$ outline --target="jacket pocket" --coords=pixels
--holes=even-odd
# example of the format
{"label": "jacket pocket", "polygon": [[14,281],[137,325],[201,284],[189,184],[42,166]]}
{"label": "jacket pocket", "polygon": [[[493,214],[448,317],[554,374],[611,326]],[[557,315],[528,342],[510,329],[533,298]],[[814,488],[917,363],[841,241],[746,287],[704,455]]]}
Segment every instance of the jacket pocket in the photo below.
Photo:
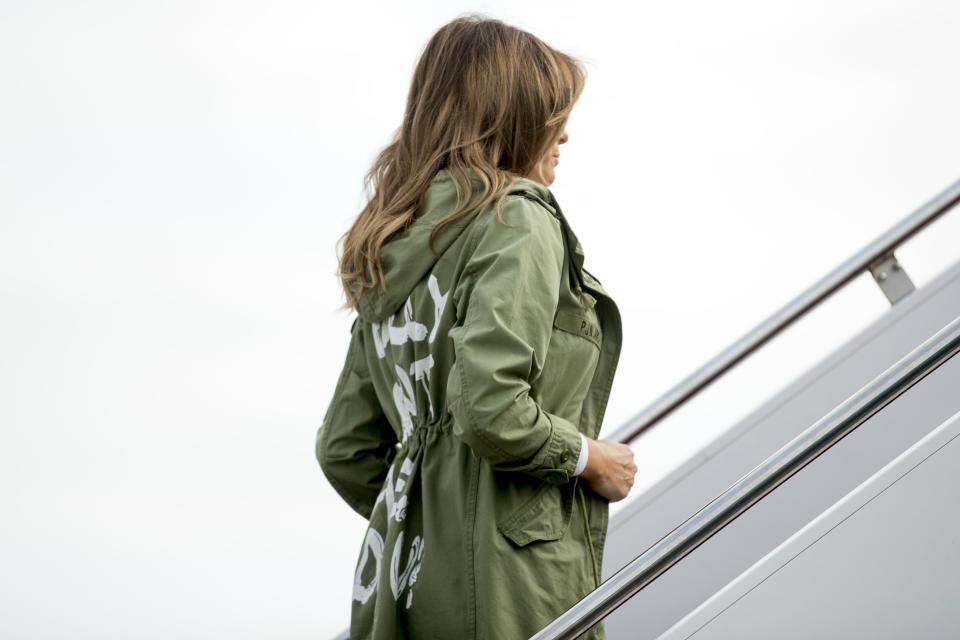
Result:
{"label": "jacket pocket", "polygon": [[558,310],[554,319],[554,328],[561,330],[586,339],[592,343],[597,349],[601,349],[601,332],[597,323],[592,316],[588,312],[579,310],[575,311],[562,310]]}
{"label": "jacket pocket", "polygon": [[518,546],[524,546],[535,541],[548,541],[561,539],[568,528],[571,518],[577,477],[562,486],[544,480],[529,499],[498,522],[497,527],[501,534]]}

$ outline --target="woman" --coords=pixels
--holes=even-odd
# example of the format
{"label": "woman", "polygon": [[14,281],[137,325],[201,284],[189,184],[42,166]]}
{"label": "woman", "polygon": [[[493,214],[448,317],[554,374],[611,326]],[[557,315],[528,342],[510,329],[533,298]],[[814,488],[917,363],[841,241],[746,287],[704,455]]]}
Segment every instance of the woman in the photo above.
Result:
{"label": "woman", "polygon": [[[430,39],[415,69],[402,125],[366,176],[373,195],[344,238],[339,271],[349,307],[357,310],[344,367],[317,436],[317,457],[327,478],[343,499],[369,522],[356,567],[351,618],[351,638],[527,638],[599,584],[609,501],[625,498],[636,471],[630,447],[597,439],[620,352],[621,326],[617,305],[583,266],[584,254],[550,190],[569,114],[581,91],[585,77],[577,62],[524,31],[478,16],[465,16],[445,25]],[[599,624],[588,637],[604,637]]]}

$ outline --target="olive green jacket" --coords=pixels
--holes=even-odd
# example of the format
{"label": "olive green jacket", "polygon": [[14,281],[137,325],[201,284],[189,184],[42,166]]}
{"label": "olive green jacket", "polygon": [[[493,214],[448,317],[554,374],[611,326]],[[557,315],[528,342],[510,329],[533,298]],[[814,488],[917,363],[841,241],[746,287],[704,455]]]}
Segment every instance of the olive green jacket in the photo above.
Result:
{"label": "olive green jacket", "polygon": [[[433,255],[426,242],[433,225],[455,208],[456,194],[452,178],[442,169],[432,180],[421,215],[382,249],[386,290],[370,289],[361,297],[343,369],[317,435],[316,456],[331,485],[369,524],[357,561],[352,600],[351,638],[401,638],[508,639],[529,637],[599,584],[609,503],[573,475],[581,446],[580,433],[597,438],[621,349],[621,319],[616,304],[583,266],[584,253],[548,187],[518,176],[501,208],[505,226],[490,208],[457,221],[439,234]],[[601,624],[586,637],[604,638]]]}

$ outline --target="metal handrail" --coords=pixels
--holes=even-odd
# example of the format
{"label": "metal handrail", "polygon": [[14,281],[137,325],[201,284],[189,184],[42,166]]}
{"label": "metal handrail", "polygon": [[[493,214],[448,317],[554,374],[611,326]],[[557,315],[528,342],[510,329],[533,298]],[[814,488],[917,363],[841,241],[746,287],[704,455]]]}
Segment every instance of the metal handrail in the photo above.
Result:
{"label": "metal handrail", "polygon": [[870,267],[890,254],[901,244],[960,202],[960,179],[884,233],[752,330],[661,396],[646,408],[615,429],[608,439],[628,444],[649,428],[681,406],[742,360],[755,351]]}
{"label": "metal handrail", "polygon": [[960,351],[960,317],[958,317],[765,460],[704,507],[633,560],[535,635],[530,640],[569,640],[581,635],[790,477],[938,367]]}

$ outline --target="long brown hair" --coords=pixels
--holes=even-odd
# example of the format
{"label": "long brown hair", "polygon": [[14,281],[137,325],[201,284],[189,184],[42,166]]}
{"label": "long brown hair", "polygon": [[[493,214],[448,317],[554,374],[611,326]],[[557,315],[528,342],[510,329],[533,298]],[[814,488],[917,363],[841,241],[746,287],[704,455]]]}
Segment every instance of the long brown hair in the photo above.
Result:
{"label": "long brown hair", "polygon": [[[513,174],[527,176],[560,135],[585,83],[585,71],[578,60],[549,46],[530,33],[479,14],[465,14],[442,26],[429,40],[416,63],[402,122],[390,143],[379,154],[363,180],[368,202],[343,237],[338,273],[347,299],[342,308],[355,308],[362,291],[384,281],[380,252],[387,239],[413,222],[432,178],[440,170],[446,168],[456,187],[458,207],[434,226],[428,242],[432,252],[434,239],[444,226],[493,203],[499,219],[501,201],[508,191]],[[483,189],[475,190],[471,171],[478,177]]]}

